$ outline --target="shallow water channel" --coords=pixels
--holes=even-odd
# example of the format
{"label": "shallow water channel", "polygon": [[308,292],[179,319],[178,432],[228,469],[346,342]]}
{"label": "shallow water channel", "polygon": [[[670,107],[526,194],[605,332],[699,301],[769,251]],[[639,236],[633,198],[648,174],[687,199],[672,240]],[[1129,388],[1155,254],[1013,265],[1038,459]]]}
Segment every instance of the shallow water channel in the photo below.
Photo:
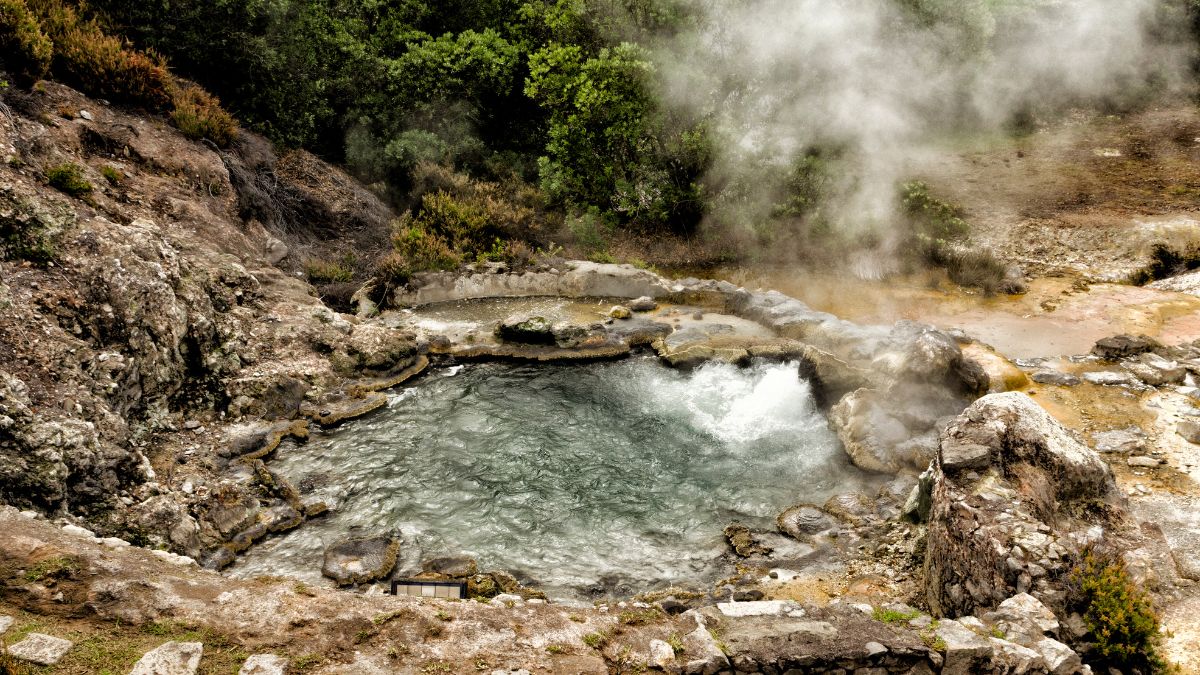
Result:
{"label": "shallow water channel", "polygon": [[531,581],[554,597],[584,599],[609,592],[632,593],[672,583],[712,581],[730,570],[721,529],[733,520],[768,528],[781,510],[796,502],[823,502],[829,495],[859,487],[867,479],[850,466],[794,364],[759,364],[744,369],[714,363],[687,373],[667,369],[649,356],[608,363],[564,365],[469,365],[436,371],[394,394],[388,408],[365,419],[314,436],[307,444],[282,446],[271,465],[305,490],[323,496],[333,512],[252,548],[231,570],[236,575],[289,574],[317,582],[324,546],[348,534],[397,529],[403,534],[402,571],[419,566],[420,557],[466,554],[477,559],[482,570],[505,569]]}

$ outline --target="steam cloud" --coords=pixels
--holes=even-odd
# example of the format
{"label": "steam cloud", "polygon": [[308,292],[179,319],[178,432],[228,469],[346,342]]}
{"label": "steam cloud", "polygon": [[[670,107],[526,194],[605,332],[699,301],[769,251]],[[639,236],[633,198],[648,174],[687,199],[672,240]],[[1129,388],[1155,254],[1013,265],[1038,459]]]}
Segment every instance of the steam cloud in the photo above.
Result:
{"label": "steam cloud", "polygon": [[840,195],[830,217],[841,229],[884,231],[896,208],[896,186],[932,158],[933,141],[952,130],[997,130],[1023,112],[1057,108],[1141,90],[1151,78],[1168,88],[1182,86],[1187,53],[1162,34],[1183,21],[1182,16],[1164,17],[1162,0],[905,0],[907,11],[895,0],[694,0],[691,7],[701,15],[695,31],[672,40],[659,54],[667,102],[710,120],[719,153],[710,181],[727,186],[741,181],[737,207],[743,224],[765,217],[777,197],[769,181],[751,180],[767,167],[784,167],[809,147],[839,147],[849,171],[835,191]]}

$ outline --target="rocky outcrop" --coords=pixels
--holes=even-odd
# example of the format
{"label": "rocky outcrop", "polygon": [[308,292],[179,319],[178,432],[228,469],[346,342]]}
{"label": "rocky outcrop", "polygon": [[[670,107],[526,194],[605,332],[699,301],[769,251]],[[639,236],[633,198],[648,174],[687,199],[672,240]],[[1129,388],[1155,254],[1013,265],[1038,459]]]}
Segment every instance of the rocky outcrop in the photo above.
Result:
{"label": "rocky outcrop", "polygon": [[1111,472],[1103,460],[1023,393],[986,395],[967,408],[942,434],[936,462],[924,570],[925,597],[936,616],[955,617],[994,607],[1018,593],[1029,593],[1050,607],[1062,608],[1064,598],[1061,582],[1073,552],[1103,537],[1117,537],[1126,525],[1122,498],[1113,481]]}

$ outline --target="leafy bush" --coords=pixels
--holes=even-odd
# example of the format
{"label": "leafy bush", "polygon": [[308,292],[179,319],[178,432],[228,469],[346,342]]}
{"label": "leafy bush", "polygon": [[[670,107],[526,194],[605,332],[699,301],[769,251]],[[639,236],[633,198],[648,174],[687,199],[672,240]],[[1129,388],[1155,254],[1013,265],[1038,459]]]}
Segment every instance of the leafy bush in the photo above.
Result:
{"label": "leafy bush", "polygon": [[237,138],[238,126],[233,116],[221,107],[220,102],[216,97],[199,87],[187,84],[172,88],[172,101],[174,108],[170,115],[171,123],[186,136],[195,140],[208,139],[220,147],[227,147]]}
{"label": "leafy bush", "polygon": [[53,52],[53,45],[49,38],[42,32],[35,16],[28,8],[23,0],[0,0],[0,64],[11,73],[20,85],[27,86],[42,78],[49,68]]}
{"label": "leafy bush", "polygon": [[72,163],[65,163],[48,168],[45,173],[48,184],[53,187],[69,195],[79,198],[85,198],[93,192],[93,185],[85,179],[81,167]]}
{"label": "leafy bush", "polygon": [[1069,605],[1081,613],[1090,632],[1093,648],[1090,653],[1098,657],[1092,664],[1106,665],[1137,673],[1159,672],[1166,665],[1158,652],[1160,639],[1159,619],[1147,594],[1134,582],[1122,560],[1113,553],[1093,546],[1083,548],[1068,577]]}

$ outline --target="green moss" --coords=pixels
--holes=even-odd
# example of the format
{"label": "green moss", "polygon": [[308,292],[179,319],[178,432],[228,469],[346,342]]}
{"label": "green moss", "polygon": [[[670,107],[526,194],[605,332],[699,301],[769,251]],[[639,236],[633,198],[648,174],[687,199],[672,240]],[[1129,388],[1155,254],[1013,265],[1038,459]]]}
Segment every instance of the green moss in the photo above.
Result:
{"label": "green moss", "polygon": [[618,616],[619,621],[623,624],[633,626],[644,625],[655,622],[661,618],[662,614],[659,610],[652,608],[640,609],[623,611]]}
{"label": "green moss", "polygon": [[55,580],[68,578],[79,571],[79,564],[76,559],[65,556],[57,556],[39,562],[27,569],[24,575],[26,581],[32,583],[54,579]]}
{"label": "green moss", "polygon": [[917,611],[905,612],[880,608],[875,608],[872,615],[874,620],[894,625],[904,625],[921,614]]}
{"label": "green moss", "polygon": [[77,165],[70,163],[64,163],[47,169],[45,173],[48,184],[62,192],[77,198],[85,198],[93,192],[93,185],[84,178],[82,169]]}

